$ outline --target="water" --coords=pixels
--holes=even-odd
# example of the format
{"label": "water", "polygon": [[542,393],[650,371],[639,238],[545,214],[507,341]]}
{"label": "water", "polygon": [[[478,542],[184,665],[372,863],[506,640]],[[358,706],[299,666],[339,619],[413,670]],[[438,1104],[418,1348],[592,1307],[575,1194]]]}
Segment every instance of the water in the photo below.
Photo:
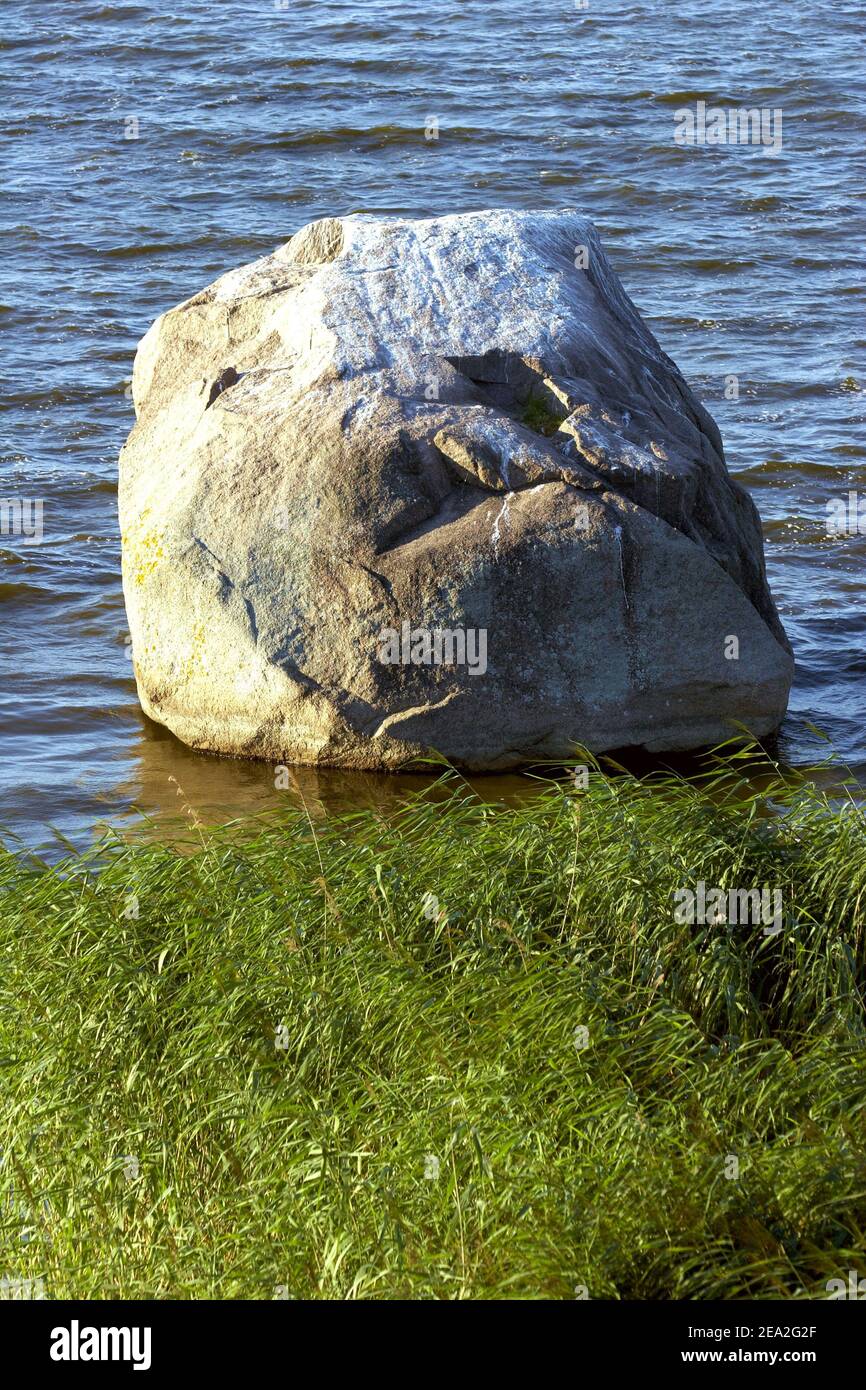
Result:
{"label": "water", "polygon": [[[794,765],[810,761],[820,746],[806,725],[816,723],[859,775],[866,775],[862,710],[866,667],[865,536],[827,537],[826,503],[856,489],[866,501],[862,276],[862,150],[866,133],[861,8],[834,0],[742,6],[635,4],[417,3],[203,0],[148,5],[20,0],[2,16],[5,95],[0,114],[5,166],[0,213],[0,307],[4,329],[0,495],[44,499],[44,541],[0,540],[2,639],[0,821],[34,844],[45,842],[47,822],[84,843],[98,820],[121,821],[136,804],[154,815],[188,804],[202,815],[262,808],[279,800],[271,768],[194,755],[140,714],[126,650],[116,511],[116,458],[133,416],[127,390],[135,346],[153,318],[231,267],[270,251],[313,217],[356,211],[424,215],[493,206],[577,209],[594,219],[630,296],[721,425],[731,470],[750,488],[764,518],[771,585],[796,652],[799,670],[781,750]],[[676,147],[674,112],[697,102],[781,109],[784,141],[778,156],[748,145]],[[326,807],[393,793],[393,780],[299,771],[300,785]],[[725,378],[738,377],[739,399],[725,399]],[[424,139],[430,116],[439,122],[439,140]]]}

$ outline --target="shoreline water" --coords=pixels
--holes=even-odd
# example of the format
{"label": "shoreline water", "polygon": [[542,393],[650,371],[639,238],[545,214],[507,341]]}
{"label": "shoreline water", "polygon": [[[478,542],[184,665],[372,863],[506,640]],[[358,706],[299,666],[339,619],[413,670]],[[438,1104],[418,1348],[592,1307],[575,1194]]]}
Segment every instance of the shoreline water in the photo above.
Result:
{"label": "shoreline water", "polygon": [[[807,723],[824,729],[843,762],[866,779],[863,709],[866,637],[866,536],[827,533],[827,506],[866,490],[860,323],[857,160],[865,134],[853,18],[832,5],[810,6],[793,29],[781,0],[726,27],[696,2],[679,7],[676,20],[643,4],[611,16],[568,8],[546,15],[542,54],[533,14],[497,0],[480,30],[467,12],[439,22],[424,6],[369,3],[370,25],[326,8],[293,5],[249,27],[236,0],[221,5],[216,28],[210,6],[193,0],[179,13],[70,8],[58,26],[35,0],[23,0],[8,17],[9,98],[0,126],[11,160],[9,187],[0,196],[0,312],[23,348],[7,362],[1,494],[44,500],[41,544],[0,540],[0,609],[4,630],[0,821],[38,844],[49,821],[80,844],[98,817],[169,806],[176,781],[200,783],[202,803],[251,805],[268,796],[266,779],[244,765],[192,774],[186,754],[140,715],[128,660],[116,514],[117,453],[132,420],[128,384],[136,343],[157,314],[232,266],[266,253],[313,217],[354,210],[421,215],[488,206],[576,208],[593,219],[629,295],[720,425],[732,475],[749,488],[763,518],[771,587],[795,650],[799,670],[780,748],[791,765],[807,765],[822,749]],[[717,107],[735,90],[751,98],[736,105],[784,108],[784,144],[777,157],[746,146],[676,146],[674,112],[701,99]],[[424,90],[436,94],[439,140],[426,139]],[[478,93],[494,83],[496,106],[479,108]],[[774,33],[789,36],[782,57]]]}

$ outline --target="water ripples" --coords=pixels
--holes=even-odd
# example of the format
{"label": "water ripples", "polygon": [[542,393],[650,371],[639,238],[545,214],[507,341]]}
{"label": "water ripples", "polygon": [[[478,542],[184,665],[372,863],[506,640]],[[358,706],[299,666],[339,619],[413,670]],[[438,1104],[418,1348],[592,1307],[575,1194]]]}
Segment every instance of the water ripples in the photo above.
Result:
{"label": "water ripples", "polygon": [[[135,802],[156,813],[173,807],[176,777],[201,813],[260,809],[278,799],[269,768],[193,755],[139,713],[126,652],[116,513],[116,456],[132,421],[128,387],[134,348],[154,317],[234,265],[268,253],[312,217],[352,210],[423,216],[486,206],[576,207],[594,220],[633,300],[719,421],[731,470],[751,489],[765,520],[769,576],[798,657],[798,675],[781,749],[796,764],[817,753],[809,722],[825,729],[846,761],[864,774],[864,537],[827,535],[827,506],[866,486],[859,161],[866,121],[856,8],[825,0],[795,9],[779,0],[724,16],[702,3],[547,8],[542,14],[512,0],[473,6],[382,0],[273,3],[191,0],[172,8],[73,0],[52,16],[40,0],[21,0],[4,18],[8,95],[0,116],[8,173],[0,198],[0,308],[7,346],[0,414],[0,492],[43,498],[47,533],[40,547],[0,537],[0,610],[4,625],[0,819],[38,843],[49,820],[73,838],[87,838],[98,815],[123,816]],[[783,109],[783,147],[776,156],[743,146],[680,148],[673,141],[675,112],[703,100],[709,105]],[[395,780],[304,772],[308,794],[323,807],[394,794]],[[425,140],[425,123],[436,116],[441,138]],[[737,400],[724,397],[730,374],[740,382]]]}

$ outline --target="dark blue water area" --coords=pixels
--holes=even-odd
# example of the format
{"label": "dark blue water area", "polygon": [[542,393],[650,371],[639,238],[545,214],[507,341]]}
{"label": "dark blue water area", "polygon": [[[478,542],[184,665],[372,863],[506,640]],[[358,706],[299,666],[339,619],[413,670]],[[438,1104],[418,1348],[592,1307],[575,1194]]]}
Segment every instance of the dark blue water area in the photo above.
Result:
{"label": "dark blue water area", "polygon": [[[140,714],[127,652],[116,509],[117,453],[133,421],[128,388],[135,347],[154,317],[233,266],[268,252],[314,217],[363,211],[423,216],[485,207],[574,208],[593,219],[631,298],[722,428],[730,469],[751,491],[764,519],[770,582],[797,656],[797,679],[781,740],[782,756],[800,766],[824,751],[809,725],[823,729],[842,761],[866,776],[863,716],[866,667],[865,534],[828,535],[827,505],[858,493],[866,513],[863,274],[864,9],[843,3],[724,5],[700,3],[436,3],[192,0],[165,5],[18,0],[2,12],[0,307],[3,342],[0,496],[42,500],[43,537],[0,536],[0,822],[35,845],[45,843],[49,822],[78,843],[89,840],[98,821],[124,822],[135,805],[156,816],[187,805],[202,814],[260,809],[277,801],[272,768],[194,755]],[[778,112],[782,144],[677,145],[677,113],[698,103]],[[301,786],[326,807],[382,796],[383,778],[299,770]]]}

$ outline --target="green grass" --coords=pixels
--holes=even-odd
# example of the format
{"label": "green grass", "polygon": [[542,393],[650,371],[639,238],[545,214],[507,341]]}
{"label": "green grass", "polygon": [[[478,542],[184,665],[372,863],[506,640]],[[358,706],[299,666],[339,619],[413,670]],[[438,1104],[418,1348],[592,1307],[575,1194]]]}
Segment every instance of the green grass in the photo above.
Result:
{"label": "green grass", "polygon": [[[46,1297],[391,1298],[573,1298],[583,1285],[591,1298],[826,1297],[826,1280],[866,1266],[866,1070],[864,1066],[865,821],[853,803],[840,809],[812,785],[769,781],[759,796],[731,760],[709,784],[593,774],[585,793],[553,785],[518,810],[481,805],[455,777],[444,800],[416,799],[397,818],[365,814],[319,823],[294,810],[252,826],[193,832],[182,850],[138,840],[51,868],[10,853],[0,856],[1,1275],[44,1279]],[[775,938],[754,927],[677,925],[671,894],[701,878],[709,885],[781,887],[788,920]]]}
{"label": "green grass", "polygon": [[564,417],[563,414],[555,414],[544,401],[533,395],[525,404],[521,417],[521,422],[537,433],[549,436],[556,434]]}

